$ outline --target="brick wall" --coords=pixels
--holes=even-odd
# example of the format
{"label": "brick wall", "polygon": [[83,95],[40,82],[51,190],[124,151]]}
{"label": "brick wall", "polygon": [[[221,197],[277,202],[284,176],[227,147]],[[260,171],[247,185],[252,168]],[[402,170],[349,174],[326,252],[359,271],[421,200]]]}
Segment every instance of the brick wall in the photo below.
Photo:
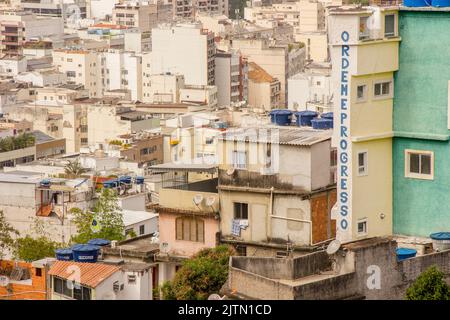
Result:
{"label": "brick wall", "polygon": [[313,243],[316,243],[330,239],[335,237],[336,233],[336,221],[331,219],[331,210],[333,206],[336,202],[336,190],[326,192],[315,195],[311,199],[311,216],[313,237]]}
{"label": "brick wall", "polygon": [[[31,285],[17,282],[10,283],[7,287],[0,287],[0,299],[11,300],[46,300],[46,273],[44,269],[41,269],[41,276],[36,276],[36,268],[32,267],[30,263],[18,262],[19,267],[27,268],[30,272],[31,278]],[[10,268],[14,267],[14,262],[10,261],[0,261],[0,265],[1,269]]]}

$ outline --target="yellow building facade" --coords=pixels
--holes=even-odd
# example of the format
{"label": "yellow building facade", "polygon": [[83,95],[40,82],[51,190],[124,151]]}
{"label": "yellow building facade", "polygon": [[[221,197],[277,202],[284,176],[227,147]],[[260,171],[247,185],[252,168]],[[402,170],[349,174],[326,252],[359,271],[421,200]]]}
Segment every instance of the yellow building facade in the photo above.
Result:
{"label": "yellow building facade", "polygon": [[330,51],[332,62],[332,72],[334,99],[334,128],[333,145],[338,149],[337,174],[337,203],[333,211],[337,224],[337,239],[344,242],[376,236],[392,235],[392,140],[393,134],[392,123],[394,84],[393,74],[398,68],[398,48],[400,39],[398,35],[398,7],[342,7],[330,11],[329,19]]}

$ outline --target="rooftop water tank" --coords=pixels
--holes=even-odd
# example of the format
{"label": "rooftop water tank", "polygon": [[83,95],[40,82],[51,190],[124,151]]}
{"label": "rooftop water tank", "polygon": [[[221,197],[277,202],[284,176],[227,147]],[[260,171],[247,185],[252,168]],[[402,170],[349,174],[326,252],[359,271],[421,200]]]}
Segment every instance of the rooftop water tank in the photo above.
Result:
{"label": "rooftop water tank", "polygon": [[273,110],[270,112],[271,122],[272,123],[282,126],[285,126],[290,125],[291,121],[292,111],[284,109],[275,109],[277,110]]}
{"label": "rooftop water tank", "polygon": [[436,251],[442,251],[449,250],[450,248],[450,232],[438,232],[430,235],[431,240],[432,238],[433,245],[433,249]]}
{"label": "rooftop water tank", "polygon": [[111,241],[106,239],[96,238],[88,241],[89,246],[90,245],[99,246],[105,246],[110,245]]}
{"label": "rooftop water tank", "polygon": [[115,180],[111,180],[105,181],[103,183],[103,187],[106,188],[114,188],[118,186],[118,180],[114,179]]}
{"label": "rooftop water tank", "polygon": [[137,176],[136,179],[136,184],[144,184],[144,177],[140,176]]}
{"label": "rooftop water tank", "polygon": [[317,129],[324,130],[333,128],[333,120],[320,118],[316,118],[312,120],[311,121],[313,129]]}
{"label": "rooftop water tank", "polygon": [[87,244],[79,244],[72,246],[72,248],[74,261],[79,262],[88,262],[93,263],[97,262],[99,252],[100,248],[99,246]]}
{"label": "rooftop water tank", "polygon": [[73,260],[73,251],[69,248],[65,248],[67,249],[59,249],[55,250],[57,260],[65,261],[69,261]]}
{"label": "rooftop water tank", "polygon": [[404,0],[403,5],[407,7],[424,7],[431,6],[431,0]]}
{"label": "rooftop water tank", "polygon": [[312,126],[311,120],[318,116],[318,113],[314,111],[304,110],[305,111],[301,111],[295,112],[296,118],[296,125],[299,126]]}
{"label": "rooftop water tank", "polygon": [[431,5],[434,7],[450,7],[450,0],[428,0],[431,1]]}
{"label": "rooftop water tank", "polygon": [[334,118],[333,112],[329,112],[327,113],[323,113],[321,114],[321,118],[325,119],[329,119],[333,120]]}
{"label": "rooftop water tank", "polygon": [[51,182],[50,179],[44,179],[40,181],[40,186],[43,187],[49,187]]}
{"label": "rooftop water tank", "polygon": [[397,256],[397,260],[400,261],[411,258],[415,257],[417,253],[417,250],[408,248],[397,248],[396,251]]}
{"label": "rooftop water tank", "polygon": [[131,178],[132,180],[131,176],[122,176],[120,177],[119,178],[119,182],[121,183],[130,184],[131,182]]}

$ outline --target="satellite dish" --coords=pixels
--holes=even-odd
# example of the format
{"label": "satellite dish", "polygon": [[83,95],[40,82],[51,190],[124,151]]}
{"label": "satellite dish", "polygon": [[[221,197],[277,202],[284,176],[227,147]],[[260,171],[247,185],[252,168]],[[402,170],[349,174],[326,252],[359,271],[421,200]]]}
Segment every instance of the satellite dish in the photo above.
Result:
{"label": "satellite dish", "polygon": [[6,287],[9,283],[9,278],[7,276],[1,275],[0,276],[0,287]]}
{"label": "satellite dish", "polygon": [[212,197],[208,197],[206,200],[206,201],[207,206],[213,206],[213,203],[214,205],[216,199],[214,198],[216,197],[210,196]]}
{"label": "satellite dish", "polygon": [[199,205],[203,200],[203,195],[199,194],[196,194],[193,198],[193,202],[197,205]]}
{"label": "satellite dish", "polygon": [[340,248],[341,244],[339,240],[333,240],[328,246],[326,250],[327,254],[330,255],[331,255],[337,252]]}
{"label": "satellite dish", "polygon": [[235,172],[235,168],[229,168],[226,172],[226,173],[228,176],[232,176]]}
{"label": "satellite dish", "polygon": [[208,298],[207,300],[223,300],[223,297],[219,296],[221,295],[215,294],[211,294]]}
{"label": "satellite dish", "polygon": [[168,242],[161,242],[159,248],[160,248],[160,252],[164,254],[167,254],[169,251],[170,250],[170,246]]}

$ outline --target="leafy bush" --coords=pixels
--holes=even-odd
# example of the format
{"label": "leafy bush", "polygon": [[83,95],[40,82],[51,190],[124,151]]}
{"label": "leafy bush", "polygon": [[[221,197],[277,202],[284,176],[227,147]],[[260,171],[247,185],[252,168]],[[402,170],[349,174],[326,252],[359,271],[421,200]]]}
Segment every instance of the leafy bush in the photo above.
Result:
{"label": "leafy bush", "polygon": [[62,246],[56,242],[50,240],[46,237],[42,236],[37,238],[34,238],[29,235],[25,236],[16,240],[16,247],[14,251],[14,257],[17,259],[29,262],[35,261],[41,259],[48,257],[55,257],[55,250]]}
{"label": "leafy bush", "polygon": [[445,275],[436,266],[432,266],[421,274],[410,287],[406,290],[406,300],[450,300],[450,288],[444,280]]}
{"label": "leafy bush", "polygon": [[231,247],[222,245],[215,248],[202,250],[193,257],[185,261],[182,266],[177,272],[172,282],[165,284],[162,289],[164,299],[189,300],[206,300],[210,294],[218,292],[226,281],[228,276],[228,265],[230,256],[234,255],[236,251]]}

